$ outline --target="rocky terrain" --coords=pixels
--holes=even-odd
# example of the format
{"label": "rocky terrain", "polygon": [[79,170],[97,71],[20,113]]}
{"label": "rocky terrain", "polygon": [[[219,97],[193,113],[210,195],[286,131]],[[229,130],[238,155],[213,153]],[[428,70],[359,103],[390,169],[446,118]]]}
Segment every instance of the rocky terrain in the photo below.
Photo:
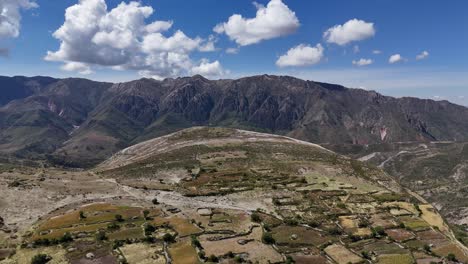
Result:
{"label": "rocky terrain", "polygon": [[392,177],[383,170],[366,162],[348,158],[314,144],[283,136],[225,128],[194,127],[125,148],[94,168],[88,170],[22,165],[2,164],[0,179],[0,230],[0,263],[29,263],[33,260],[44,259],[51,263],[304,263],[468,263],[468,250],[435,208],[422,197],[404,188]]}
{"label": "rocky terrain", "polygon": [[3,156],[11,155],[17,158],[49,160],[57,164],[78,167],[92,167],[123,148],[142,141],[196,125],[233,127],[279,134],[315,143],[347,143],[360,145],[387,142],[415,141],[419,142],[438,141],[468,141],[468,109],[445,101],[424,100],[413,98],[395,98],[384,96],[372,91],[345,88],[341,86],[297,79],[292,77],[263,75],[233,80],[210,81],[200,76],[162,80],[143,79],[125,83],[103,83],[82,79],[54,79],[46,77],[0,77],[0,151]]}

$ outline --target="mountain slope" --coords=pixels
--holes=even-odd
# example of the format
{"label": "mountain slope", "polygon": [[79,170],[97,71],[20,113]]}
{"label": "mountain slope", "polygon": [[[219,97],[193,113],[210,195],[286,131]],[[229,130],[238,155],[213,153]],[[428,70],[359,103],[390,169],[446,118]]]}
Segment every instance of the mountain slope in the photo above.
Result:
{"label": "mountain slope", "polygon": [[[35,148],[33,143],[7,148],[3,153],[18,154],[26,151],[47,154],[57,162],[75,166],[91,166],[126,146],[192,126],[203,125],[243,128],[284,135],[316,143],[336,143],[367,144],[384,142],[449,140],[456,141],[468,140],[468,109],[445,101],[438,102],[411,98],[398,99],[381,95],[376,92],[345,88],[341,86],[300,80],[292,77],[262,75],[233,80],[210,81],[200,76],[161,80],[143,79],[126,83],[110,84],[73,79],[59,80],[31,96],[12,101],[0,109],[0,143],[21,142],[26,134],[16,130],[22,127],[45,130],[31,140],[37,143],[54,133],[58,138],[50,148]],[[46,121],[24,126],[14,122],[22,117],[16,115],[16,109],[24,109],[24,115],[30,115],[27,111],[44,111],[40,115],[47,115]],[[67,115],[63,116],[63,109],[67,110]]]}

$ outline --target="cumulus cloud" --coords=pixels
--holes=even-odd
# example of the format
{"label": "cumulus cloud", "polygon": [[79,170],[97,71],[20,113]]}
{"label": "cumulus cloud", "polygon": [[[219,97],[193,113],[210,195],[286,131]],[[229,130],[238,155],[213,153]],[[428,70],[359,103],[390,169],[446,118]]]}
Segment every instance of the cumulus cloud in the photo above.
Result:
{"label": "cumulus cloud", "polygon": [[299,66],[306,66],[313,65],[319,63],[322,58],[324,54],[324,50],[321,44],[318,44],[314,47],[305,44],[301,44],[292,48],[284,55],[280,56],[276,63],[276,65],[280,67]]}
{"label": "cumulus cloud", "polygon": [[202,75],[206,77],[216,78],[217,77],[221,77],[227,73],[222,67],[220,62],[218,61],[217,60],[211,63],[206,59],[203,59],[199,65],[193,67],[191,71],[192,74],[198,74]]}
{"label": "cumulus cloud", "polygon": [[428,57],[429,56],[429,52],[425,51],[422,52],[422,53],[416,56],[416,60],[422,60]]}
{"label": "cumulus cloud", "polygon": [[20,14],[21,9],[29,9],[38,7],[37,3],[33,0],[0,0],[0,39],[5,38],[14,38],[18,37],[20,33],[21,23],[21,12]]}
{"label": "cumulus cloud", "polygon": [[193,64],[190,55],[195,52],[205,52],[215,50],[213,37],[206,39],[198,37],[193,38],[188,36],[181,30],[177,30],[171,35],[166,33],[173,25],[173,21],[153,21],[147,24],[146,21],[154,12],[153,8],[134,1],[121,3],[115,8],[108,10],[105,0],[81,0],[76,4],[67,8],[65,12],[65,20],[62,26],[52,34],[60,43],[60,48],[56,51],[48,51],[44,60],[64,62],[63,70],[75,71],[85,74],[91,73],[94,66],[103,66],[118,70],[137,70],[141,75],[160,79],[170,77],[189,74]]}
{"label": "cumulus cloud", "polygon": [[366,39],[374,36],[376,31],[373,23],[369,23],[362,20],[354,19],[348,21],[342,25],[336,25],[333,27],[328,29],[323,35],[324,39],[329,43],[334,43],[342,46],[354,41],[358,41]]}
{"label": "cumulus cloud", "polygon": [[256,3],[254,3],[257,9],[256,17],[252,18],[245,18],[241,15],[237,14],[232,15],[228,20],[229,21],[217,25],[213,30],[219,34],[224,33],[233,41],[242,46],[258,43],[262,41],[287,35],[295,32],[300,25],[299,21],[294,12],[280,0],[271,0],[266,6]]}
{"label": "cumulus cloud", "polygon": [[399,54],[393,54],[395,55],[391,55],[389,58],[389,63],[392,64],[404,61],[405,59]]}
{"label": "cumulus cloud", "polygon": [[77,62],[66,62],[61,68],[62,70],[69,71],[78,72],[85,75],[93,73],[93,72],[89,66],[88,64]]}
{"label": "cumulus cloud", "polygon": [[353,65],[360,66],[364,66],[369,65],[373,63],[373,60],[371,59],[366,59],[362,58],[358,60],[353,60],[352,63]]}

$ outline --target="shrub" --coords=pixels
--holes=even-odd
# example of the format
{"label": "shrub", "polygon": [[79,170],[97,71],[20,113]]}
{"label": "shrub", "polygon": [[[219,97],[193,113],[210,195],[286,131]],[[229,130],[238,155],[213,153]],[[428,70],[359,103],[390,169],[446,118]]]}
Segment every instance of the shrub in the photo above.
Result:
{"label": "shrub", "polygon": [[152,202],[154,205],[158,205],[159,203],[157,198],[153,198],[152,201]]}
{"label": "shrub", "polygon": [[428,252],[431,252],[431,247],[427,244],[426,243],[423,247],[424,250]]}
{"label": "shrub", "polygon": [[59,240],[58,242],[63,243],[65,243],[73,241],[73,239],[72,235],[68,232],[66,232]]}
{"label": "shrub", "polygon": [[275,243],[275,239],[273,237],[271,233],[267,232],[262,235],[262,239],[263,243],[268,244],[273,244]]}
{"label": "shrub", "polygon": [[217,263],[219,261],[218,257],[214,255],[210,255],[207,259],[208,262],[212,262]]}
{"label": "shrub", "polygon": [[83,211],[79,211],[79,217],[80,219],[84,219],[87,217],[85,216]]}
{"label": "shrub", "polygon": [[116,230],[120,229],[120,225],[119,225],[115,223],[110,223],[109,225],[108,223],[107,229],[112,230]]}
{"label": "shrub", "polygon": [[191,242],[194,247],[201,248],[201,244],[197,237],[196,236],[192,236],[191,238]]}
{"label": "shrub", "polygon": [[455,255],[456,254],[450,253],[447,255],[447,260],[451,261],[455,261],[453,262],[457,261],[457,259]]}
{"label": "shrub", "polygon": [[362,220],[361,218],[358,224],[359,229],[360,228],[364,228],[369,226],[370,224],[369,220],[364,218]]}
{"label": "shrub", "polygon": [[295,263],[294,259],[290,256],[287,256],[286,258],[286,262],[284,263],[289,264]]}
{"label": "shrub", "polygon": [[251,214],[251,219],[253,222],[257,222],[257,223],[261,222],[261,218],[259,214],[254,212],[254,213]]}
{"label": "shrub", "polygon": [[44,264],[48,262],[52,259],[49,255],[43,254],[37,254],[39,255],[35,255],[31,260],[31,264]]}
{"label": "shrub", "polygon": [[290,226],[296,226],[298,225],[298,221],[295,219],[288,218],[290,219],[285,219],[285,223]]}
{"label": "shrub", "polygon": [[379,226],[378,226],[374,228],[372,228],[372,236],[374,237],[381,236],[385,236],[387,235],[383,227]]}
{"label": "shrub", "polygon": [[148,220],[148,216],[150,212],[148,211],[150,210],[144,210],[143,213],[145,220]]}
{"label": "shrub", "polygon": [[335,236],[336,235],[341,235],[342,233],[342,231],[337,227],[333,227],[327,230],[328,234]]}
{"label": "shrub", "polygon": [[103,241],[108,239],[105,232],[103,231],[98,231],[96,234],[96,240],[99,241]]}
{"label": "shrub", "polygon": [[122,215],[118,214],[116,215],[115,216],[116,221],[121,222],[125,221],[124,220]]}
{"label": "shrub", "polygon": [[143,242],[150,243],[155,243],[156,241],[156,239],[154,237],[146,235],[143,239]]}
{"label": "shrub", "polygon": [[364,259],[366,259],[370,260],[371,259],[370,254],[366,251],[362,251],[361,254]]}

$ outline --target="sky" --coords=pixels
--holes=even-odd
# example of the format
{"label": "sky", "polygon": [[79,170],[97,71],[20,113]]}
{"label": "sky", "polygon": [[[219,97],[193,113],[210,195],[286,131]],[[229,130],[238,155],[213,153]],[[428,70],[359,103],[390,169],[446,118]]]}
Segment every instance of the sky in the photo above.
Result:
{"label": "sky", "polygon": [[290,75],[309,80],[340,84],[348,87],[372,90],[396,97],[409,96],[449,101],[468,106],[468,1],[458,0],[443,2],[436,0],[418,1],[396,0],[338,0],[316,1],[292,0],[259,0],[255,2],[247,0],[144,0],[140,1],[120,0],[0,0],[0,75],[12,76],[17,75],[33,76],[42,75],[62,78],[69,77],[80,77],[103,81],[120,82],[145,77],[159,79],[200,74],[210,79],[231,78],[262,74]]}

